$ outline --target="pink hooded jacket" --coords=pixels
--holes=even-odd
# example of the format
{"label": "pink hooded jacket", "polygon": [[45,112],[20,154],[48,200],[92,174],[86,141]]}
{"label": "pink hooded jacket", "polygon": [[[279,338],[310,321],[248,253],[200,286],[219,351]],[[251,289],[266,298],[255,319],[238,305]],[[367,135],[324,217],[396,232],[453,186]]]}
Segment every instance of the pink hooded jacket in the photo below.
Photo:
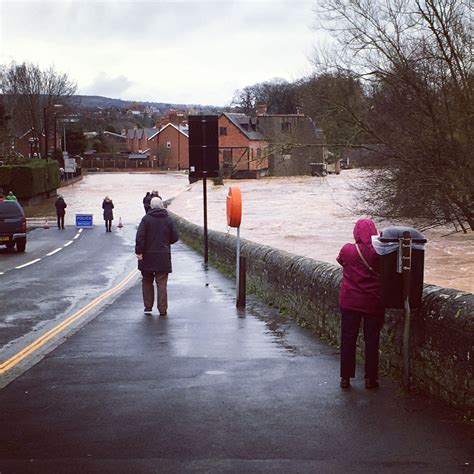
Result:
{"label": "pink hooded jacket", "polygon": [[[384,308],[378,276],[365,265],[357,251],[355,244],[347,243],[341,249],[337,259],[338,263],[343,267],[343,275],[342,284],[339,295],[339,303],[342,308],[355,310],[370,314],[383,314]],[[378,232],[372,220],[368,219],[361,219],[356,222],[353,233],[355,241],[358,245],[361,252],[368,264],[378,273],[378,256],[373,248],[371,241],[371,235],[378,235]]]}

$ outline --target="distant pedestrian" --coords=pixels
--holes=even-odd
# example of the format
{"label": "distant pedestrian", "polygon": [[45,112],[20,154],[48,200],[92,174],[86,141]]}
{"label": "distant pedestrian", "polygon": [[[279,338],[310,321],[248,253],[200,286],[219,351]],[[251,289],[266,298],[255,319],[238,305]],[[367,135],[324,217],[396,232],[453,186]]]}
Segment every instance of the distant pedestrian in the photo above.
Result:
{"label": "distant pedestrian", "polygon": [[17,199],[17,198],[11,190],[6,197],[6,200],[16,201]]}
{"label": "distant pedestrian", "polygon": [[167,292],[167,286],[168,274],[172,272],[170,245],[178,241],[179,237],[178,232],[173,222],[164,208],[162,200],[155,196],[151,201],[151,210],[142,219],[137,231],[135,252],[138,260],[138,268],[142,274],[142,289],[145,314],[151,314],[154,303],[154,287],[153,283],[155,280],[157,287],[157,306],[161,316],[166,316],[168,307]]}
{"label": "distant pedestrian", "polygon": [[57,223],[58,229],[65,229],[64,225],[65,211],[67,205],[64,200],[62,195],[58,195],[58,197],[55,202],[56,211],[57,217]]}
{"label": "distant pedestrian", "polygon": [[339,302],[341,314],[341,363],[340,372],[342,388],[350,388],[350,378],[355,377],[356,361],[356,344],[360,326],[363,321],[363,327],[365,350],[365,387],[369,389],[378,387],[378,372],[380,332],[384,322],[384,307],[378,275],[379,258],[372,245],[371,237],[378,234],[375,224],[369,219],[361,219],[356,222],[353,232],[355,243],[348,243],[343,246],[337,258],[343,269],[342,284],[339,295]]}
{"label": "distant pedestrian", "polygon": [[148,191],[143,199],[143,202],[145,213],[148,213],[151,208],[150,206],[150,202],[152,198],[150,191],[149,193]]}
{"label": "distant pedestrian", "polygon": [[105,221],[106,232],[112,232],[111,229],[113,217],[113,213],[114,205],[111,199],[107,196],[104,199],[102,204],[104,221]]}
{"label": "distant pedestrian", "polygon": [[60,180],[63,181],[65,180],[65,171],[63,167],[61,167],[59,168],[60,176]]}
{"label": "distant pedestrian", "polygon": [[153,190],[151,193],[151,198],[156,197],[160,198],[161,200],[162,198],[159,194],[158,190]]}

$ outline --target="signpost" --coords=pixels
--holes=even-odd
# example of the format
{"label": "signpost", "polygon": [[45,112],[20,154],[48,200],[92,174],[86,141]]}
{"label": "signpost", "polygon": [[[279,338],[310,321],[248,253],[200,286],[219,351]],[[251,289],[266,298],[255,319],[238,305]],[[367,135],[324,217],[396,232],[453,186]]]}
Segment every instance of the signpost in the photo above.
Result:
{"label": "signpost", "polygon": [[204,235],[204,261],[208,264],[208,243],[207,220],[207,186],[206,177],[219,177],[218,127],[218,115],[191,115],[188,117],[189,129],[189,177],[190,181],[203,178]]}

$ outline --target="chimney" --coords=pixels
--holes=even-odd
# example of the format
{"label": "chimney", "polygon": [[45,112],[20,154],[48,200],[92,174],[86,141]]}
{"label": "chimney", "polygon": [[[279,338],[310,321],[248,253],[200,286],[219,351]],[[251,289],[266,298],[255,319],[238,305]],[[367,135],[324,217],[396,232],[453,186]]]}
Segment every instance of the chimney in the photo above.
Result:
{"label": "chimney", "polygon": [[170,110],[169,113],[169,122],[174,125],[178,125],[178,115],[176,111],[177,110]]}
{"label": "chimney", "polygon": [[263,103],[258,103],[257,106],[257,116],[262,116],[267,114],[267,104]]}

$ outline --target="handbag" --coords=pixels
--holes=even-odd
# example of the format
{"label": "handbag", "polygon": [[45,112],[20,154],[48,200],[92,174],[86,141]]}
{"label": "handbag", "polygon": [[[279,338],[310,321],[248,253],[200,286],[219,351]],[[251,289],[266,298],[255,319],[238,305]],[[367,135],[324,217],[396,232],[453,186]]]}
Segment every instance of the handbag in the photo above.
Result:
{"label": "handbag", "polygon": [[368,263],[362,253],[357,243],[356,242],[355,246],[360,257],[366,267],[373,273],[378,276],[378,274]]}

